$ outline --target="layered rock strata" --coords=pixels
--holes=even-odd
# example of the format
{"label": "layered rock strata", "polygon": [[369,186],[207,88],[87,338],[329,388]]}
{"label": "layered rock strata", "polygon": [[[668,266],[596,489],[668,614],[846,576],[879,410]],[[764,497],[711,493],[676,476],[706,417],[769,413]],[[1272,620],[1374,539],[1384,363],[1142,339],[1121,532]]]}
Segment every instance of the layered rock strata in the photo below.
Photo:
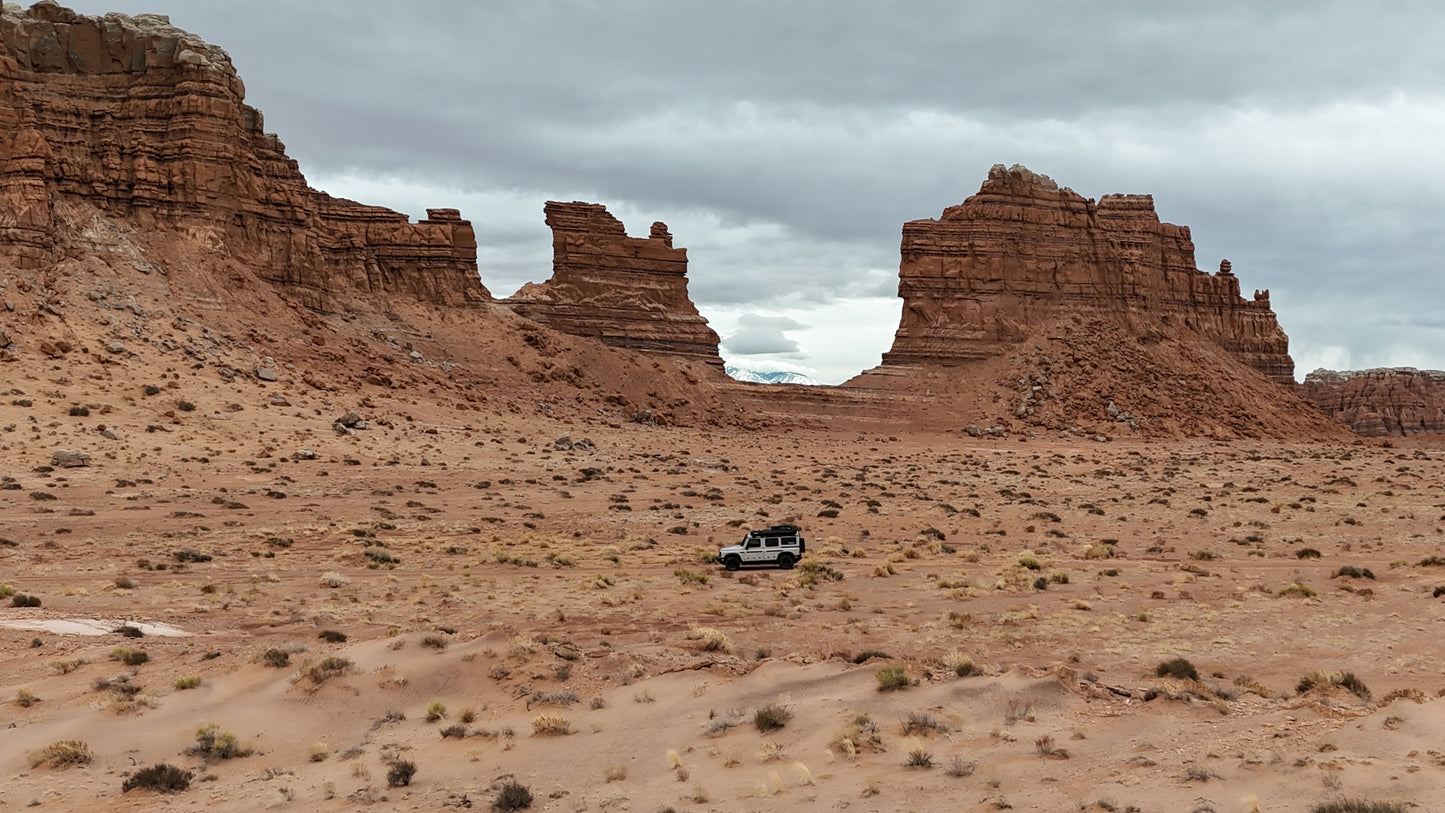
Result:
{"label": "layered rock strata", "polygon": [[653,223],[648,238],[629,238],[622,224],[600,204],[548,202],[544,206],[546,221],[553,231],[553,276],[543,284],[527,284],[504,303],[527,317],[569,334],[594,337],[615,347],[684,357],[722,368],[717,336],[687,296],[687,249],[674,247],[665,223]]}
{"label": "layered rock strata", "polygon": [[1160,222],[1149,195],[1108,195],[1096,203],[1021,166],[994,165],[979,192],[935,219],[913,221],[903,225],[899,293],[904,302],[900,325],[890,351],[883,356],[883,367],[929,364],[951,364],[998,356],[1028,336],[1032,330],[1062,315],[1106,315],[1123,321],[1139,336],[1180,326],[1216,343],[1243,362],[1281,383],[1293,383],[1293,362],[1288,353],[1288,339],[1271,311],[1267,289],[1246,300],[1226,260],[1214,276],[1196,268],[1189,228]]}
{"label": "layered rock strata", "polygon": [[1404,436],[1445,433],[1445,372],[1402,367],[1340,372],[1318,369],[1308,374],[1298,393],[1317,406],[1327,415],[1347,425],[1358,434],[1368,437]]}
{"label": "layered rock strata", "polygon": [[432,304],[463,305],[491,301],[477,274],[475,239],[470,225],[451,210],[434,210],[429,219],[413,225],[404,214],[333,198],[311,189],[275,135],[264,132],[262,113],[244,103],[244,87],[225,52],[175,27],[162,15],[84,17],[47,0],[24,12],[8,4],[0,15],[0,253],[22,267],[40,267],[52,261],[60,247],[54,212],[58,200],[84,201],[105,216],[125,218],[146,229],[173,229],[221,248],[309,307],[343,309],[350,295],[404,294]]}

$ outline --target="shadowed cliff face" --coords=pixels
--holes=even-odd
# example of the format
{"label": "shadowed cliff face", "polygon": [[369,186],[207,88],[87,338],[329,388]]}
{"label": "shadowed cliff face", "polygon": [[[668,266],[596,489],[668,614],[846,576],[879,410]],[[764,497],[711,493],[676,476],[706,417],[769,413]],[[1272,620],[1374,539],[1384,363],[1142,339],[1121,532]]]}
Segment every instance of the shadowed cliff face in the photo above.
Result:
{"label": "shadowed cliff face", "polygon": [[1096,203],[1022,167],[994,166],[978,194],[945,211],[940,219],[907,222],[902,231],[899,295],[904,299],[903,317],[892,348],[883,358],[883,366],[935,363],[951,364],[1000,355],[1041,325],[1064,314],[1102,315],[1123,323],[1138,336],[1183,329],[1214,342],[1240,360],[1281,383],[1292,383],[1293,363],[1288,354],[1288,341],[1270,308],[1267,290],[1248,301],[1239,295],[1239,283],[1225,264],[1216,276],[1197,270],[1188,228],[1159,222],[1150,195],[1110,195]]}
{"label": "shadowed cliff face", "polygon": [[1299,389],[1301,395],[1318,406],[1325,414],[1347,425],[1358,434],[1368,437],[1404,436],[1445,433],[1445,372],[1407,368],[1381,368],[1361,371],[1339,372],[1320,369],[1309,374]]}
{"label": "shadowed cliff face", "polygon": [[226,53],[152,15],[86,17],[45,1],[24,12],[8,6],[0,20],[0,210],[0,252],[24,268],[43,265],[65,248],[53,215],[58,201],[87,203],[104,216],[126,218],[141,228],[184,232],[188,238],[209,241],[306,306],[321,310],[345,310],[354,296],[406,295],[429,304],[470,305],[491,300],[477,275],[472,227],[453,210],[432,210],[429,219],[413,225],[404,214],[333,198],[311,189],[275,135],[264,132],[262,114],[244,103],[244,88]]}
{"label": "shadowed cliff face", "polygon": [[616,347],[681,356],[722,368],[717,336],[687,296],[687,249],[675,248],[665,223],[653,223],[648,239],[628,237],[622,224],[599,204],[549,202],[545,205],[546,221],[553,231],[554,274],[545,284],[528,284],[505,302],[518,312],[553,328],[576,335],[595,337]]}

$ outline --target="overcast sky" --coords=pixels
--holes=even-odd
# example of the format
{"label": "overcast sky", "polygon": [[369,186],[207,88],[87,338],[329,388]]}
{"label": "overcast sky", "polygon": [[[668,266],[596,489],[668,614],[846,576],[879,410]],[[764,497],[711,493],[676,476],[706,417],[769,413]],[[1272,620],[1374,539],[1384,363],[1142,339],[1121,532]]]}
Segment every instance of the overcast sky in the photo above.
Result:
{"label": "overcast sky", "polygon": [[1300,377],[1316,367],[1445,366],[1445,148],[1445,5],[1431,0],[1167,3],[1150,1],[845,2],[841,0],[692,2],[437,0],[70,0],[78,11],[158,12],[231,53],[249,96],[316,188],[422,217],[427,206],[455,206],[477,226],[481,280],[497,297],[550,275],[550,234],[543,221],[543,201],[580,199],[604,204],[638,237],[662,219],[689,253],[691,297],[724,340],[724,357],[761,369],[802,369],[831,384],[878,363],[898,324],[898,244],[903,221],[933,217],[977,191],[992,163],[1022,163],[1094,199],[1112,192],[1152,193],[1162,220],[1191,226],[1200,267],[1211,271],[1227,256],[1245,292],[1269,287]]}

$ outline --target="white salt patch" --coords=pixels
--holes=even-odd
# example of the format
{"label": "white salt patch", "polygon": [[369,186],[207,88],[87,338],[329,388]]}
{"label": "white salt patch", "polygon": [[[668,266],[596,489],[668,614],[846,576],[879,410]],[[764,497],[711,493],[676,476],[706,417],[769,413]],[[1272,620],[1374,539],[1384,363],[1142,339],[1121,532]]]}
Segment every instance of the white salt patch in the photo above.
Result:
{"label": "white salt patch", "polygon": [[20,630],[42,631],[57,634],[93,636],[113,634],[117,628],[124,624],[137,628],[147,636],[172,637],[185,637],[191,634],[171,626],[160,624],[150,624],[134,621],[82,619],[30,619],[0,621],[0,626]]}

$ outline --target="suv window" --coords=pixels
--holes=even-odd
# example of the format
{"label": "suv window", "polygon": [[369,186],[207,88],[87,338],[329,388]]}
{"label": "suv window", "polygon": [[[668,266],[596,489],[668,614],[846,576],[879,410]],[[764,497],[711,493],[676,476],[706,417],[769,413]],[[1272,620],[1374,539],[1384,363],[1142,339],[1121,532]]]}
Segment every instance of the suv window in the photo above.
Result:
{"label": "suv window", "polygon": [[765,540],[765,547],[771,548],[775,548],[779,546],[779,539],[775,538],[769,538]]}

